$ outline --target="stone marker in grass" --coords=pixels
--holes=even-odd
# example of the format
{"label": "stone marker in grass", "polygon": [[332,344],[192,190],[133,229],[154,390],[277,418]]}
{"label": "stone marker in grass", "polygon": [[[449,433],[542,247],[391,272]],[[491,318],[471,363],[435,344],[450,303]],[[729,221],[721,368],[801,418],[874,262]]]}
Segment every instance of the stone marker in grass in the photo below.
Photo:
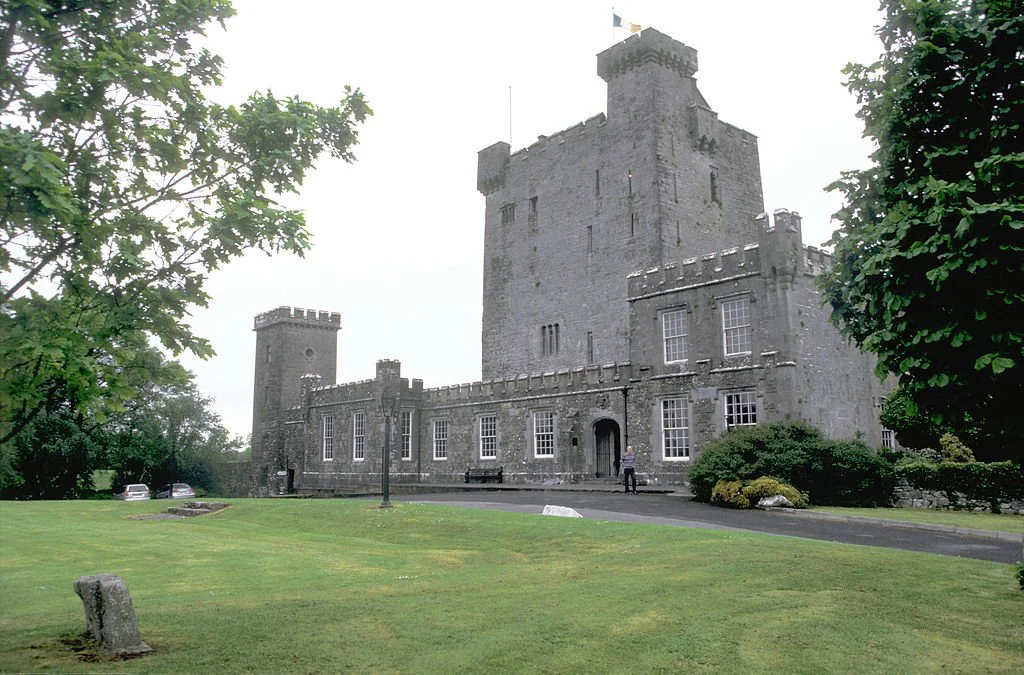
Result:
{"label": "stone marker in grass", "polygon": [[153,649],[141,639],[138,623],[126,584],[121,577],[111,574],[101,574],[80,577],[74,581],[74,589],[83,601],[86,617],[86,628],[91,637],[106,651],[122,657],[138,656],[149,652]]}

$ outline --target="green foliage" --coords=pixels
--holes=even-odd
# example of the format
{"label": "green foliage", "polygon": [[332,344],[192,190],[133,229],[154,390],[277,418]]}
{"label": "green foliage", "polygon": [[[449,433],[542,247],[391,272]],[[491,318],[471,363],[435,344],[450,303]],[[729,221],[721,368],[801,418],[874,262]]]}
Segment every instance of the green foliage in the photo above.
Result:
{"label": "green foliage", "polygon": [[101,455],[101,448],[92,435],[83,427],[81,418],[66,406],[53,410],[48,410],[36,416],[3,452],[7,456],[4,462],[8,467],[0,481],[0,497],[7,499],[75,499],[89,496],[93,490],[92,476]]}
{"label": "green foliage", "polygon": [[803,495],[794,487],[773,478],[763,476],[751,481],[729,481],[721,480],[716,483],[712,490],[711,497],[711,503],[732,508],[745,509],[755,507],[762,498],[778,495],[784,496],[792,503],[795,508],[806,508],[807,502]]}
{"label": "green foliage", "polygon": [[213,409],[213,400],[200,394],[196,388],[193,375],[176,362],[164,359],[157,350],[149,349],[137,353],[124,377],[137,394],[133,399],[124,401],[120,412],[112,413],[104,427],[107,432],[107,452],[106,467],[115,471],[114,486],[141,481],[155,488],[170,482],[187,482],[195,488],[214,492],[217,488],[216,465],[226,458],[235,459],[243,441],[239,438],[232,438]]}
{"label": "green foliage", "polygon": [[918,410],[939,432],[952,431],[964,438],[986,459],[1020,457],[1024,423],[1017,406],[1024,393],[1024,296],[1024,152],[1021,111],[1024,107],[1024,60],[1019,57],[1024,38],[1024,15],[1019,0],[882,0],[886,20],[879,32],[885,50],[878,63],[847,66],[848,88],[857,95],[866,136],[877,142],[870,169],[846,172],[830,188],[844,193],[845,205],[836,215],[843,227],[833,236],[835,266],[821,278],[824,298],[832,306],[832,321],[861,347],[877,355],[880,374],[893,373]]}
{"label": "green foliage", "polygon": [[1010,461],[990,463],[972,462],[968,463],[913,461],[896,463],[895,470],[897,476],[904,479],[913,487],[945,493],[955,509],[958,504],[960,495],[969,500],[987,503],[997,512],[999,503],[1024,497],[1024,465]]}
{"label": "green foliage", "polygon": [[971,449],[961,442],[959,438],[952,434],[946,433],[940,439],[940,451],[943,461],[954,463],[963,463],[974,462],[975,458]]}
{"label": "green foliage", "polygon": [[36,416],[63,397],[76,409],[101,418],[133,395],[122,366],[153,339],[175,354],[187,350],[206,358],[212,349],[183,319],[191,307],[206,305],[208,297],[203,288],[207,273],[249,250],[302,253],[310,246],[303,215],[274,201],[277,194],[296,192],[316,159],[325,153],[350,162],[359,124],[371,113],[360,91],[345,88],[336,107],[320,107],[295,98],[276,98],[271,92],[255,93],[237,107],[207,101],[205,92],[221,83],[222,60],[193,43],[211,22],[222,23],[234,13],[229,0],[105,0],[91,3],[48,0],[7,0],[0,9],[0,265],[0,444],[11,439]]}
{"label": "green foliage", "polygon": [[743,493],[743,482],[738,480],[732,481],[719,480],[712,489],[711,498],[711,503],[718,505],[727,506],[733,508],[745,509],[750,508],[751,504],[749,499]]}
{"label": "green foliage", "polygon": [[839,441],[824,438],[820,431],[803,423],[773,423],[730,431],[707,444],[691,470],[689,477],[695,499],[709,502],[714,485],[719,481],[749,480],[763,476],[769,476],[798,487],[809,495],[810,501],[816,504],[858,506],[886,504],[890,502],[894,480],[891,465],[859,440]]}
{"label": "green foliage", "polygon": [[806,498],[794,487],[770,477],[763,476],[745,484],[742,491],[743,496],[747,498],[752,505],[756,505],[762,498],[778,495],[784,496],[792,503],[794,508],[804,508],[808,506]]}
{"label": "green foliage", "polygon": [[1020,586],[1021,590],[1024,590],[1024,563],[1018,563],[1015,568],[1015,576]]}

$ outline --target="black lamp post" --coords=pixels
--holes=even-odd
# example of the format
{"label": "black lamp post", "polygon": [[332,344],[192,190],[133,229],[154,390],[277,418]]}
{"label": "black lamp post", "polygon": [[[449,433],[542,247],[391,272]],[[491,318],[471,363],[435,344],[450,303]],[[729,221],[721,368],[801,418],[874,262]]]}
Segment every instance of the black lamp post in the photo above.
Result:
{"label": "black lamp post", "polygon": [[385,420],[385,432],[382,469],[382,492],[383,498],[379,508],[390,508],[392,505],[389,499],[390,450],[390,443],[392,424],[392,419],[396,400],[393,394],[389,395],[390,392],[385,391],[382,396],[380,402],[380,410]]}
{"label": "black lamp post", "polygon": [[380,508],[392,508],[389,497],[390,479],[390,461],[392,425],[392,418],[394,417],[398,400],[399,378],[398,361],[383,360],[378,362],[377,369],[379,392],[379,412],[384,417],[385,425],[385,434],[383,450],[382,473],[382,501]]}

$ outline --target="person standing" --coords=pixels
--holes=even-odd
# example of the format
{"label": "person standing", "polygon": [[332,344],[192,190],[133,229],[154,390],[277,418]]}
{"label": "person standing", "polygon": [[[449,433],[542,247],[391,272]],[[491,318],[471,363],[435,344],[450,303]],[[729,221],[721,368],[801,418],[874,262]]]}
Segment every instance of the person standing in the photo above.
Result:
{"label": "person standing", "polygon": [[622,458],[621,465],[623,472],[625,491],[628,495],[630,492],[630,479],[632,482],[632,493],[637,495],[636,486],[637,486],[635,468],[636,453],[631,446],[627,446],[625,454]]}

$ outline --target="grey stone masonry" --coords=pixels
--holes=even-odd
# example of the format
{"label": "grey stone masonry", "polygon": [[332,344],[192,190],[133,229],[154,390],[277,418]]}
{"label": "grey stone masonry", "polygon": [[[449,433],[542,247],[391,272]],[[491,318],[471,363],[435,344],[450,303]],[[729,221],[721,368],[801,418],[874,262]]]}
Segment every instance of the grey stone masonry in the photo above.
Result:
{"label": "grey stone masonry", "polygon": [[485,196],[482,352],[482,374],[484,379],[628,360],[629,342],[626,276],[629,272],[756,238],[754,216],[764,210],[756,137],[719,120],[695,85],[696,51],[649,28],[598,55],[598,72],[608,83],[607,111],[512,153],[507,143],[497,143],[479,152],[477,187]]}
{"label": "grey stone masonry", "polygon": [[764,212],[756,136],[721,121],[696,86],[697,51],[650,28],[598,54],[597,73],[607,84],[607,110],[517,150],[500,141],[478,152],[477,188],[485,198],[480,382],[424,389],[422,380],[401,378],[398,361],[384,361],[399,380],[398,411],[389,439],[380,407],[383,375],[361,382],[334,384],[336,356],[328,351],[340,322],[338,315],[280,308],[258,317],[253,478],[256,494],[293,491],[316,493],[379,484],[387,446],[391,480],[410,483],[461,483],[468,469],[501,469],[505,483],[614,482],[625,446],[634,445],[638,482],[648,485],[685,485],[689,469],[708,442],[733,428],[791,419],[809,422],[834,438],[862,437],[869,444],[882,444],[878,404],[892,385],[873,376],[874,359],[854,349],[829,322],[815,280],[832,263],[828,253],[802,245],[800,214],[780,208],[771,220]]}
{"label": "grey stone masonry", "polygon": [[136,656],[152,651],[151,647],[142,640],[137,620],[126,584],[121,577],[109,574],[78,577],[74,583],[74,590],[82,600],[86,616],[86,628],[91,637],[106,651],[122,656]]}

